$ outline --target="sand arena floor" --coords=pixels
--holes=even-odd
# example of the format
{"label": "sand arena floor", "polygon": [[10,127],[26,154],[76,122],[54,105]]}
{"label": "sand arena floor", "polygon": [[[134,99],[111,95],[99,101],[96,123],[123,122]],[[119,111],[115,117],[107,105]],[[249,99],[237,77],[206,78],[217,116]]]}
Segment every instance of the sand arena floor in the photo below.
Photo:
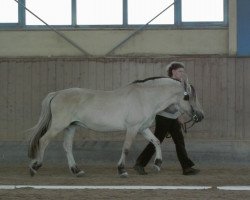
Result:
{"label": "sand arena floor", "polygon": [[210,189],[197,190],[195,189],[190,190],[184,189],[173,190],[171,189],[135,189],[131,190],[127,189],[71,189],[67,190],[57,189],[37,189],[27,188],[8,190],[0,189],[0,199],[30,199],[34,200],[39,199],[53,200],[58,199],[68,199],[72,200],[77,199],[119,199],[130,200],[135,199],[139,200],[174,199],[228,199],[250,199],[250,191],[242,191],[220,190],[217,187],[224,186],[250,186],[250,168],[245,166],[244,167],[228,166],[198,166],[201,170],[200,174],[193,176],[183,176],[178,165],[164,166],[160,173],[155,173],[150,166],[146,168],[148,175],[143,176],[137,175],[131,166],[126,166],[130,177],[124,178],[118,177],[117,170],[115,165],[92,165],[80,166],[86,173],[84,177],[78,178],[74,177],[69,171],[66,165],[51,166],[45,163],[34,178],[29,176],[27,165],[9,166],[11,165],[0,166],[0,185],[35,185],[83,186],[171,186],[211,186]]}

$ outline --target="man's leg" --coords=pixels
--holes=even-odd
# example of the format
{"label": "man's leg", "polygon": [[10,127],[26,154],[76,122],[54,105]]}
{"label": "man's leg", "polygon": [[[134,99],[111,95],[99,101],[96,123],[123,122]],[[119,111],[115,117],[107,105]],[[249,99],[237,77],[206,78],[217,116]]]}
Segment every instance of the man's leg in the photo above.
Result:
{"label": "man's leg", "polygon": [[179,124],[178,120],[174,120],[174,121],[172,124],[170,132],[172,138],[175,144],[177,156],[183,170],[183,173],[184,175],[195,174],[199,172],[199,170],[191,168],[194,166],[194,165],[193,161],[188,157],[187,152],[185,147],[185,143],[181,128],[180,124]]}

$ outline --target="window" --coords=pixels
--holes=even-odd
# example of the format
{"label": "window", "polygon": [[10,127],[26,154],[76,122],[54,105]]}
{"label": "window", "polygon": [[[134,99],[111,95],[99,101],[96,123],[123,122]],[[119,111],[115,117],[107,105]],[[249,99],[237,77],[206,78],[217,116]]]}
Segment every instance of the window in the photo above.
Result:
{"label": "window", "polygon": [[46,28],[45,24],[25,9],[24,5],[37,16],[50,25],[54,26],[59,25],[60,27],[71,28],[77,27],[84,28],[94,26],[105,27],[119,27],[124,28],[144,25],[150,22],[148,27],[160,27],[189,27],[193,28],[200,27],[223,27],[227,25],[228,0],[18,0],[19,4],[14,0],[0,0],[0,28],[12,27],[27,28],[33,27],[40,28]]}
{"label": "window", "polygon": [[18,21],[18,4],[13,0],[12,1],[8,0],[1,0],[0,5],[0,23],[17,23]]}
{"label": "window", "polygon": [[122,24],[122,0],[77,0],[76,6],[77,8],[77,24],[80,25],[93,25],[118,24]]}
{"label": "window", "polygon": [[[71,23],[71,0],[26,0],[26,7],[38,16],[43,20],[50,25],[70,25]],[[26,12],[26,24],[29,25],[44,25],[43,23],[27,11]]]}
{"label": "window", "polygon": [[221,22],[224,20],[223,11],[223,0],[182,0],[182,21],[185,22],[202,22],[217,21]]}
{"label": "window", "polygon": [[[162,11],[174,2],[174,0],[128,0],[128,24],[145,24],[155,17],[156,16]],[[151,22],[150,24],[174,24],[174,6],[172,6],[158,17]]]}
{"label": "window", "polygon": [[123,17],[122,19],[123,13],[123,1],[121,0],[77,0],[77,24],[80,25],[111,25],[109,24],[117,25],[117,24],[121,25],[123,22]]}

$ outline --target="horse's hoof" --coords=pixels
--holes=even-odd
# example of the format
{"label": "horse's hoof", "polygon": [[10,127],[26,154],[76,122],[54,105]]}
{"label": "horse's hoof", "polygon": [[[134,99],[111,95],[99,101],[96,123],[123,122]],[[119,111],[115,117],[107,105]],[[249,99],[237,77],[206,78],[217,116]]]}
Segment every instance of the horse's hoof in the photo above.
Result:
{"label": "horse's hoof", "polygon": [[133,167],[136,172],[140,175],[147,175],[148,174],[145,170],[145,168],[140,165],[137,164]]}
{"label": "horse's hoof", "polygon": [[85,172],[83,171],[78,172],[76,175],[75,173],[76,177],[78,177],[79,178],[84,176],[85,174]]}
{"label": "horse's hoof", "polygon": [[31,170],[29,170],[30,172],[30,176],[32,177],[38,172],[32,168],[28,168]]}
{"label": "horse's hoof", "polygon": [[161,168],[157,165],[154,164],[153,166],[153,170],[158,173],[159,171],[160,173]]}
{"label": "horse's hoof", "polygon": [[33,177],[37,172],[37,171],[42,165],[42,163],[38,163],[37,161],[35,162],[29,166],[30,171],[30,175]]}
{"label": "horse's hoof", "polygon": [[127,178],[128,177],[128,173],[126,172],[122,172],[124,173],[120,174],[120,178]]}
{"label": "horse's hoof", "polygon": [[70,168],[71,173],[77,177],[83,177],[85,174],[85,172],[79,169],[77,165],[73,166]]}
{"label": "horse's hoof", "polygon": [[127,178],[128,176],[128,174],[126,170],[125,169],[124,165],[122,164],[118,166],[118,173],[121,178]]}
{"label": "horse's hoof", "polygon": [[153,166],[154,171],[159,172],[161,170],[162,160],[160,159],[156,159]]}

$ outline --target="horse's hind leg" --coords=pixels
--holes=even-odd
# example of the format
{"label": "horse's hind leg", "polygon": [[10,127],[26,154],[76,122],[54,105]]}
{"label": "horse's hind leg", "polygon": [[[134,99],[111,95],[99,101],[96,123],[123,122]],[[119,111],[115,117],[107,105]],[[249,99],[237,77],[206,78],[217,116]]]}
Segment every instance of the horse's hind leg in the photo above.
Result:
{"label": "horse's hind leg", "polygon": [[121,157],[118,163],[118,173],[120,176],[120,177],[124,178],[128,176],[128,174],[126,170],[125,171],[125,166],[126,156],[128,155],[129,151],[130,148],[135,137],[137,133],[137,129],[130,129],[129,131],[128,129],[125,137],[125,140],[123,145]]}
{"label": "horse's hind leg", "polygon": [[51,125],[51,126],[45,134],[40,138],[39,143],[39,148],[37,152],[37,157],[35,159],[31,160],[30,167],[29,165],[30,171],[30,175],[33,176],[37,173],[37,171],[42,165],[44,154],[45,150],[49,143],[51,139],[55,137],[58,133],[64,129],[62,126],[54,128],[56,126]]}
{"label": "horse's hind leg", "polygon": [[68,162],[68,165],[71,172],[78,177],[80,177],[84,175],[84,171],[80,170],[76,164],[72,151],[73,140],[75,132],[75,126],[72,125],[68,127],[64,130],[64,141],[63,146],[66,153],[67,158]]}

